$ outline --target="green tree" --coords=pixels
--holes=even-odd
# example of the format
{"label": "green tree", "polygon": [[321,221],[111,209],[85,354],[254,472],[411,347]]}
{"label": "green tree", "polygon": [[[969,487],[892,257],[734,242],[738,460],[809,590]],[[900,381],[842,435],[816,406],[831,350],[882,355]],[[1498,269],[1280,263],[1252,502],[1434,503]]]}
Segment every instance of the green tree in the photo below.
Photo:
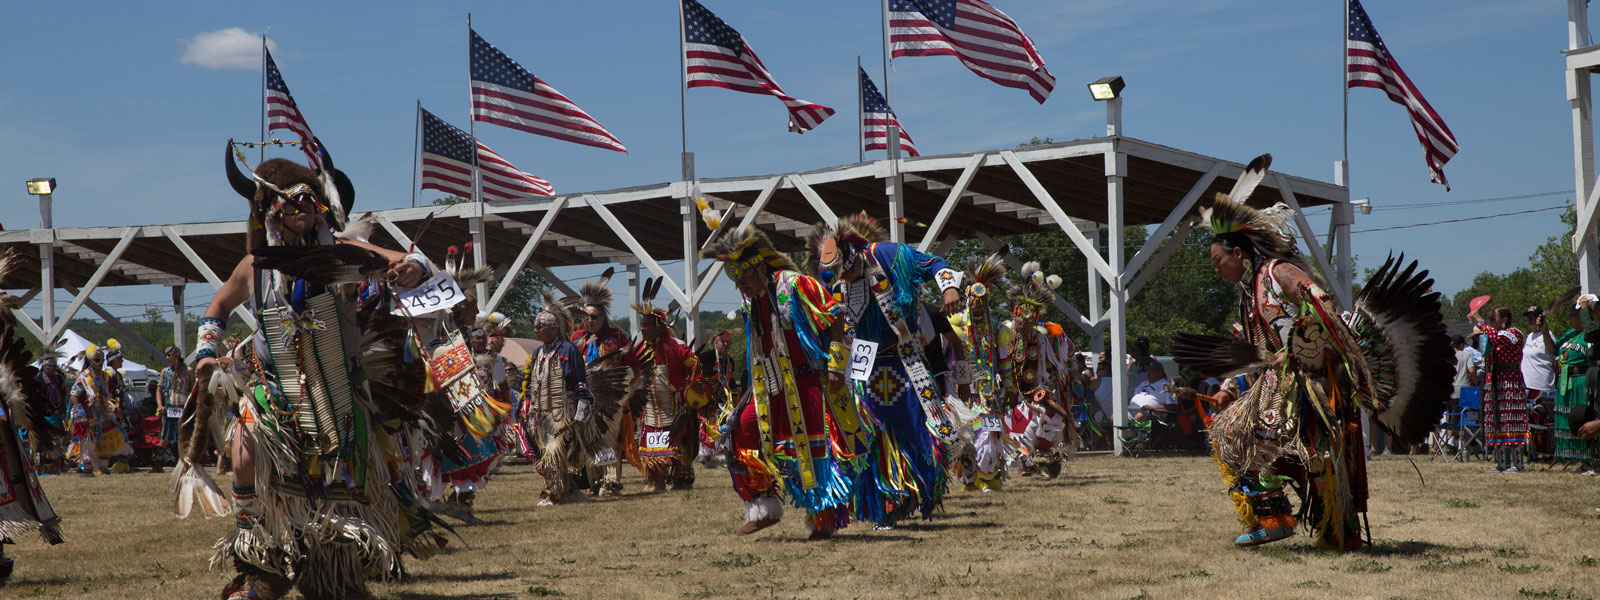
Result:
{"label": "green tree", "polygon": [[[1564,233],[1549,238],[1529,256],[1529,265],[1503,275],[1486,272],[1479,273],[1468,287],[1454,294],[1444,311],[1446,321],[1459,321],[1467,318],[1468,302],[1475,297],[1487,295],[1492,297],[1486,309],[1498,306],[1507,306],[1520,315],[1522,310],[1530,306],[1546,307],[1555,300],[1579,285],[1576,254],[1571,251],[1570,241],[1576,232],[1576,212],[1569,208],[1560,216],[1566,227]],[[1559,328],[1561,319],[1552,319]]]}

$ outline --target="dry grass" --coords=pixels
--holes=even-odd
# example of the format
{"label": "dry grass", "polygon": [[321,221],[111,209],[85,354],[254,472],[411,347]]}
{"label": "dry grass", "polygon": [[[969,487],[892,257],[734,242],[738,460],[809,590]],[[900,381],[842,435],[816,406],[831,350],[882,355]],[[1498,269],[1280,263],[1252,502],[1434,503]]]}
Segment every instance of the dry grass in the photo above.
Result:
{"label": "dry grass", "polygon": [[[456,548],[429,562],[411,561],[408,581],[374,586],[380,598],[602,598],[617,599],[750,597],[797,598],[1009,597],[1110,599],[1220,597],[1327,598],[1590,598],[1600,578],[1600,545],[1595,544],[1595,478],[1542,471],[1513,475],[1485,474],[1482,464],[1419,462],[1426,486],[1402,457],[1385,457],[1371,463],[1375,547],[1359,553],[1331,554],[1314,551],[1305,535],[1255,550],[1232,547],[1237,528],[1212,461],[1204,458],[1119,459],[1092,456],[1072,461],[1062,481],[1014,480],[1006,492],[994,494],[952,492],[936,519],[881,532],[856,524],[829,542],[806,543],[800,514],[791,512],[779,526],[746,539],[732,534],[743,513],[723,470],[701,471],[699,490],[641,496],[636,473],[622,498],[538,510],[532,506],[542,480],[525,466],[506,467],[478,501],[483,524],[458,528],[473,549]],[[17,573],[0,598],[214,598],[225,577],[204,569],[212,541],[233,523],[224,519],[176,521],[170,515],[164,475],[123,475],[91,479],[48,477],[44,485],[65,519],[66,545],[48,548],[32,539],[9,549],[18,560]]]}

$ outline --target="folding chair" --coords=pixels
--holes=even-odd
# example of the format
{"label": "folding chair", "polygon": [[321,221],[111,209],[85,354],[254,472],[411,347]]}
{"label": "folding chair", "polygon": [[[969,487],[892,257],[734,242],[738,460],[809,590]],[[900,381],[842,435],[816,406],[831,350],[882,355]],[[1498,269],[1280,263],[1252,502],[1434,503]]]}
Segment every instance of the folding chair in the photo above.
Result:
{"label": "folding chair", "polygon": [[1483,445],[1482,418],[1482,391],[1480,387],[1463,387],[1460,394],[1457,445],[1456,460],[1466,462],[1473,452],[1473,445],[1476,444],[1476,454],[1488,456]]}
{"label": "folding chair", "polygon": [[1447,445],[1459,445],[1462,436],[1461,429],[1462,410],[1458,399],[1452,399],[1441,422],[1431,437],[1429,444],[1430,459],[1451,460],[1455,459],[1453,451],[1447,449]]}

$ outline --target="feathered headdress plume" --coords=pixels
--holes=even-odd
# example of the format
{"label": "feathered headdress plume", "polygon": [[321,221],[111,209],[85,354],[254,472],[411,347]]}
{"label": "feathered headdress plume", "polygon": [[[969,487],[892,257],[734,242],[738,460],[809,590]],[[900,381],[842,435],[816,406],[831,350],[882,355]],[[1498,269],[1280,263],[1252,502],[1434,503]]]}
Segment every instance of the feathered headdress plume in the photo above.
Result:
{"label": "feathered headdress plume", "polygon": [[1292,209],[1281,202],[1267,209],[1257,210],[1246,205],[1251,195],[1265,176],[1271,163],[1271,154],[1263,154],[1250,162],[1228,194],[1217,194],[1213,204],[1200,210],[1201,227],[1210,229],[1220,239],[1229,239],[1251,248],[1267,258],[1298,259],[1292,223]]}
{"label": "feathered headdress plume", "polygon": [[976,258],[969,259],[967,272],[970,282],[966,289],[968,297],[986,297],[991,293],[1000,289],[1007,271],[1005,258],[1009,252],[1009,248],[1003,247],[1000,250],[981,260]]}
{"label": "feathered headdress plume", "polygon": [[824,223],[815,224],[807,238],[811,252],[807,267],[825,283],[831,283],[835,275],[852,269],[859,248],[871,244],[889,241],[889,234],[885,228],[864,211],[849,217],[839,219],[832,227]]}
{"label": "feathered headdress plume", "polygon": [[696,203],[702,219],[708,228],[714,231],[720,227],[722,215],[721,212],[711,207],[707,201],[702,197],[696,197]]}
{"label": "feathered headdress plume", "polygon": [[646,318],[655,318],[664,326],[671,327],[675,318],[674,314],[669,312],[664,308],[655,307],[654,302],[665,279],[658,277],[646,280],[641,293],[641,302],[633,304],[632,308],[642,316]]}
{"label": "feathered headdress plume", "polygon": [[573,318],[569,311],[562,308],[559,302],[549,290],[540,290],[545,302],[540,312],[535,318],[535,325],[550,322],[556,325],[558,331],[557,339],[570,339],[575,327]]}
{"label": "feathered headdress plume", "polygon": [[608,284],[610,279],[615,274],[615,268],[608,268],[595,280],[583,283],[578,290],[582,306],[595,306],[608,314],[614,294]]}
{"label": "feathered headdress plume", "polygon": [[747,226],[710,244],[702,250],[700,257],[722,261],[724,272],[730,279],[736,282],[741,279],[745,271],[759,264],[764,264],[772,272],[787,270],[798,270],[797,265],[786,255],[775,248],[768,237],[760,229],[753,226]]}
{"label": "feathered headdress plume", "polygon": [[1022,304],[1030,305],[1036,308],[1041,308],[1052,303],[1054,296],[1053,290],[1061,286],[1061,278],[1056,275],[1046,275],[1040,268],[1040,263],[1036,261],[1031,261],[1023,264],[1017,275],[1016,282],[1009,287],[1009,297],[1013,305]]}

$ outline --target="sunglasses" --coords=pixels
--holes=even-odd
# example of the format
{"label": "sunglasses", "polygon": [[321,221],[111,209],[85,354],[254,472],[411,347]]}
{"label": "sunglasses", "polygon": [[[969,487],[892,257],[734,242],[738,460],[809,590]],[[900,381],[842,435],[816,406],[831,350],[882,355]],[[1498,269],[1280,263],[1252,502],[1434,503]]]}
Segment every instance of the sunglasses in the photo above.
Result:
{"label": "sunglasses", "polygon": [[599,315],[586,314],[584,318],[585,321],[591,321],[600,319]]}

